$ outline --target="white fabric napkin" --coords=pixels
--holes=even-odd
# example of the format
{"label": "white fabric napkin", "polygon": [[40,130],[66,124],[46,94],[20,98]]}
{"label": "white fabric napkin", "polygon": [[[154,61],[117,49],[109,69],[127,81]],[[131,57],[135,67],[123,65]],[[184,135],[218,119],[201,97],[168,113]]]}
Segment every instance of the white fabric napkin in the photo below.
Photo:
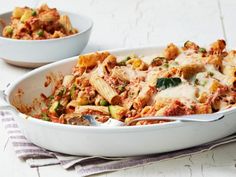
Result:
{"label": "white fabric napkin", "polygon": [[64,169],[74,168],[79,176],[87,176],[107,172],[115,171],[128,168],[141,166],[162,160],[181,157],[209,150],[218,146],[236,141],[236,134],[208,143],[199,146],[177,151],[159,154],[146,155],[133,157],[111,158],[107,157],[89,156],[80,157],[78,156],[74,156],[52,152],[37,146],[30,142],[25,137],[21,132],[16,123],[13,116],[10,112],[4,111],[0,112],[0,118],[7,132],[11,142],[13,146],[17,157],[24,160],[28,163],[30,167],[38,167],[43,166],[56,165],[60,164]]}

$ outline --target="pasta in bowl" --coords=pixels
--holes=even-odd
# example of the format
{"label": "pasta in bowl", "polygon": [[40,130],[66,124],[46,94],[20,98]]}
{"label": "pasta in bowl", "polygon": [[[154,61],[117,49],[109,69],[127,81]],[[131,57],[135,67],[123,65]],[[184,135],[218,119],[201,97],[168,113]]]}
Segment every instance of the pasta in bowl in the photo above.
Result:
{"label": "pasta in bowl", "polygon": [[[206,114],[218,112],[235,106],[236,96],[235,90],[236,84],[235,76],[236,70],[234,59],[236,55],[236,51],[225,51],[225,43],[223,40],[219,40],[211,45],[209,49],[201,48],[193,42],[187,41],[182,48],[178,47],[173,44],[168,45],[161,53],[155,56],[138,56],[134,54],[126,56],[118,57],[107,52],[99,52],[80,56],[71,74],[64,76],[56,85],[51,95],[47,96],[42,94],[44,106],[39,113],[31,115],[36,118],[59,123],[80,125],[82,120],[81,116],[89,114],[96,116],[97,120],[103,123],[107,121],[110,117],[124,122],[128,122],[140,117],[153,116],[180,116],[194,114]],[[166,122],[162,120],[149,121],[151,120],[137,121],[134,125],[141,125],[161,123]]]}
{"label": "pasta in bowl", "polygon": [[[63,105],[62,98],[71,92],[75,92],[70,89],[77,77],[81,77],[81,73],[88,74],[92,74],[100,64],[104,64],[105,59],[104,55],[112,55],[121,66],[115,65],[111,71],[117,66],[122,68],[127,67],[131,68],[132,72],[144,72],[149,73],[149,69],[159,66],[151,66],[153,59],[157,57],[166,57],[170,55],[169,48],[156,46],[153,47],[145,47],[126,49],[116,49],[105,52],[100,52],[81,56],[82,61],[76,57],[50,64],[31,71],[17,81],[11,84],[6,90],[5,95],[7,102],[5,107],[14,111],[15,115],[14,117],[25,136],[32,142],[37,145],[52,151],[76,155],[120,156],[125,156],[140,155],[172,151],[195,146],[227,136],[235,132],[236,128],[235,110],[233,101],[225,104],[225,99],[232,96],[222,96],[214,100],[222,100],[222,107],[218,107],[219,112],[211,104],[211,115],[216,114],[216,115],[223,114],[224,118],[217,121],[207,123],[174,121],[168,122],[141,122],[132,126],[77,126],[75,119],[71,119],[68,115],[64,117],[68,110],[68,114],[75,113],[73,106],[69,109],[60,106],[55,108],[63,108],[61,114],[48,114],[52,104],[57,101]],[[217,51],[213,44],[214,51],[210,47],[205,55],[204,59],[212,55],[223,55],[222,66],[216,70],[227,77],[230,82],[225,82],[230,92],[233,93],[233,81],[232,70],[224,74],[226,65],[233,70],[235,57],[233,51],[225,53],[226,49]],[[183,73],[169,77],[165,75],[157,78],[165,77],[174,79],[170,82],[155,79],[153,85],[155,90],[154,95],[170,89],[175,89],[188,82],[189,85],[195,87],[192,80],[195,76],[206,71],[191,74],[193,78],[183,77]],[[134,55],[148,65],[148,69],[132,69],[134,63],[121,62],[129,56],[133,59]],[[109,106],[124,106],[121,98],[121,104],[116,102],[116,97],[109,99],[96,91],[94,96],[99,95],[108,102],[108,106],[103,106],[105,114]],[[129,117],[126,113],[121,119],[123,121],[128,118],[136,119],[135,115],[141,114],[142,111],[138,111]],[[118,90],[110,83],[101,74],[100,70],[97,75],[110,85],[109,86],[118,93]],[[186,108],[186,102],[179,100],[185,106],[180,106],[182,113],[188,113],[190,105]],[[75,110],[92,106],[96,106],[96,102],[80,106],[76,105]],[[64,96],[56,100],[57,94],[65,83],[66,90],[61,92]],[[78,101],[78,89],[76,86],[75,93],[76,97],[73,99],[69,99],[67,105],[73,100]],[[176,56],[175,60],[187,50],[178,47],[180,53]],[[63,78],[71,78],[72,74],[74,79],[64,79],[70,81],[67,85]],[[90,84],[91,76],[88,81],[78,83],[85,84]],[[153,65],[158,65],[159,60],[154,60]],[[166,70],[166,64],[162,62],[161,66]],[[140,82],[146,81],[147,77],[144,77]],[[143,107],[150,106],[151,102],[144,105]],[[199,101],[194,100],[198,104],[204,104]],[[198,50],[195,50],[197,54],[202,55]],[[199,77],[199,84],[202,85],[201,80]],[[129,83],[124,87],[127,90]],[[52,108],[51,111],[60,111]],[[217,41],[216,46],[221,46]],[[120,112],[115,109],[115,114]],[[198,94],[194,98],[199,99]],[[198,114],[204,117],[206,114]],[[87,57],[91,60],[82,59]],[[180,61],[178,66],[182,66]],[[128,76],[134,77],[130,73]],[[169,112],[164,107],[163,110]],[[208,95],[210,98],[213,93]],[[98,59],[97,56],[103,56]],[[173,99],[179,99],[177,96]],[[131,109],[137,109],[132,106]],[[115,117],[109,114],[109,117]],[[102,122],[102,116],[99,120]],[[217,77],[218,73],[213,76]],[[122,92],[117,95],[121,96]],[[110,70],[110,66],[106,69]],[[41,110],[44,106],[45,110]],[[14,108],[18,108],[17,112]],[[61,123],[53,123],[62,121]],[[199,50],[204,52],[204,49]],[[63,115],[64,118],[59,118]],[[80,67],[84,65],[87,67]],[[90,65],[90,68],[86,63]],[[180,78],[181,80],[174,78]]]}
{"label": "pasta in bowl", "polygon": [[57,38],[63,37],[78,33],[78,29],[74,28],[73,27],[69,18],[67,15],[60,15],[56,8],[50,8],[45,4],[38,8],[34,9],[27,7],[17,7],[13,10],[11,18],[11,23],[5,26],[2,33],[3,37],[15,39],[32,40],[39,40]]}
{"label": "pasta in bowl", "polygon": [[[93,24],[92,20],[84,15],[68,12],[60,11],[55,8],[50,8],[46,5],[42,5],[41,7],[35,9],[27,7],[22,8],[18,7],[12,12],[0,14],[0,32],[1,52],[0,57],[7,62],[18,66],[31,67],[37,67],[52,62],[78,55],[84,49],[88,42]],[[11,50],[14,49],[14,52]]]}

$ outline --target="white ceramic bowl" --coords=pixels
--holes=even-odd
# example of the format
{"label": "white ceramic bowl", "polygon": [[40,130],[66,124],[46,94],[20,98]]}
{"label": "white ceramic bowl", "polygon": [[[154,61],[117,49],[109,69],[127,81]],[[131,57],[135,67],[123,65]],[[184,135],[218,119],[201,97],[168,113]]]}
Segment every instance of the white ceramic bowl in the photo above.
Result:
{"label": "white ceramic bowl", "polygon": [[[68,15],[70,19],[73,26],[79,30],[79,33],[61,38],[44,40],[21,40],[13,39],[2,37],[2,27],[0,24],[0,57],[7,62],[15,65],[27,67],[37,67],[48,63],[53,62],[80,54],[87,44],[89,39],[93,23],[91,19],[82,15],[66,12],[60,11],[60,14],[64,14]],[[12,12],[8,12],[0,15],[0,19],[4,20],[8,25],[10,21],[10,17]]]}
{"label": "white ceramic bowl", "polygon": [[[66,125],[53,123],[29,117],[26,119],[25,115],[17,113],[15,118],[25,136],[31,141],[37,145],[50,150],[68,154],[79,155],[119,156],[127,156],[148,154],[165,152],[177,150],[198,145],[221,138],[236,132],[235,108],[229,110],[222,111],[219,113],[226,115],[223,119],[213,122],[204,123],[190,122],[182,122],[178,121],[152,125],[135,126],[125,127],[93,127]],[[34,98],[40,95],[40,93],[50,94],[52,88],[48,87],[44,87],[45,78],[48,74],[52,73],[70,74],[77,60],[77,56],[69,59],[50,64],[37,69],[27,74],[19,80],[11,85],[6,91],[6,95],[8,102],[13,106],[19,106],[19,104],[29,104],[33,102]],[[146,55],[157,54],[165,48],[155,47],[150,47],[148,48],[118,50],[112,50],[111,53],[117,56],[129,55],[134,53],[138,55]],[[24,93],[20,98],[20,103],[16,99],[16,93],[18,93],[18,89],[22,89]]]}

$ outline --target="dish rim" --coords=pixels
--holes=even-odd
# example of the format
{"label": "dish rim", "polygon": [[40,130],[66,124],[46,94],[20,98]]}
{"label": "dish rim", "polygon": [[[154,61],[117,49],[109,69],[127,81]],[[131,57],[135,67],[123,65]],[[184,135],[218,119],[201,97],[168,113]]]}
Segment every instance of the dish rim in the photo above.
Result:
{"label": "dish rim", "polygon": [[[19,117],[23,119],[23,118],[28,120],[26,121],[31,121],[38,124],[42,126],[52,127],[55,128],[55,127],[63,129],[67,129],[66,126],[70,129],[78,129],[91,131],[92,130],[96,131],[98,130],[103,132],[104,131],[106,132],[107,130],[111,131],[112,130],[116,132],[116,130],[120,132],[126,132],[138,130],[153,130],[157,128],[171,128],[169,127],[176,128],[181,126],[185,126],[187,124],[207,124],[205,123],[198,122],[198,123],[175,121],[168,122],[157,124],[140,125],[134,126],[115,126],[117,127],[109,126],[78,126],[67,124],[63,124],[45,121],[33,117],[22,113],[18,110],[17,111],[18,114],[17,119]],[[9,99],[9,95],[20,82],[26,79],[31,77],[33,75],[43,71],[49,69],[54,66],[60,65],[64,63],[75,61],[81,55],[77,55],[79,56],[70,57],[66,59],[45,65],[41,67],[35,69],[25,74],[21,77],[17,79],[9,85],[8,86],[4,91],[6,95],[6,99],[9,104],[15,108],[15,106],[10,103]],[[106,51],[111,53],[112,54],[117,55],[121,52],[136,51],[140,51],[150,49],[162,49],[165,47],[163,46],[152,45],[152,46],[135,47],[127,48],[120,48],[108,50],[104,50],[98,51],[96,52],[102,52]],[[224,115],[229,114],[233,112],[236,112],[236,107],[232,107],[232,108],[227,109],[214,113],[210,113],[213,114],[222,114]],[[206,122],[209,123],[213,123],[211,122]],[[89,52],[92,53],[94,52]],[[88,54],[90,53],[85,53]]]}
{"label": "dish rim", "polygon": [[[0,40],[4,40],[12,42],[25,43],[23,42],[30,43],[28,42],[39,43],[46,42],[53,41],[51,42],[58,41],[65,39],[69,39],[83,34],[84,33],[88,32],[89,31],[93,28],[94,23],[92,19],[89,17],[79,13],[70,12],[66,11],[58,10],[60,14],[61,13],[70,14],[74,15],[79,16],[85,19],[89,22],[89,26],[84,30],[80,32],[80,31],[77,33],[67,36],[58,38],[47,39],[37,40],[39,39],[35,40],[30,39],[32,40],[19,39],[15,39],[4,37],[1,35],[0,36]],[[14,11],[6,11],[8,12],[0,13],[0,18],[1,20],[1,16],[6,15],[7,15],[13,12]]]}

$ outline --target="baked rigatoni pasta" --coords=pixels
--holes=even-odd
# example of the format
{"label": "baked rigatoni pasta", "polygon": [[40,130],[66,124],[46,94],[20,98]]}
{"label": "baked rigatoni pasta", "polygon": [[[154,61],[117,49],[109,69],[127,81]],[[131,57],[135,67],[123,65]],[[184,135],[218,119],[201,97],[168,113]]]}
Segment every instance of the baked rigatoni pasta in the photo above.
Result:
{"label": "baked rigatoni pasta", "polygon": [[100,53],[95,53],[84,55],[79,56],[79,59],[77,65],[79,68],[83,68],[92,67],[96,66],[98,63],[99,62],[103,62],[104,60],[109,54],[108,52],[104,52]]}
{"label": "baked rigatoni pasta", "polygon": [[97,73],[93,73],[91,76],[90,81],[90,83],[100,95],[106,99],[110,104],[119,104],[120,100],[120,97],[116,91],[112,88],[111,87],[106,81],[97,75]]}
{"label": "baked rigatoni pasta", "polygon": [[13,10],[11,18],[11,23],[4,27],[2,33],[3,37],[15,39],[30,40],[39,40],[57,38],[63,37],[78,33],[78,29],[73,27],[69,18],[67,15],[60,15],[56,8],[50,8],[45,4],[38,8],[22,7],[17,7]]}
{"label": "baked rigatoni pasta", "polygon": [[[51,95],[45,99],[46,107],[42,109],[41,113],[33,116],[39,118],[50,121],[68,124],[78,124],[79,116],[90,114],[96,116],[98,121],[103,122],[111,118],[126,122],[140,117],[149,116],[177,116],[193,114],[205,114],[217,112],[235,106],[236,100],[236,51],[226,51],[224,40],[218,40],[212,44],[208,50],[199,46],[193,42],[187,41],[182,48],[172,44],[168,45],[162,52],[151,56],[140,56],[132,54],[127,56],[120,56],[118,57],[107,52],[98,52],[79,56],[78,61],[71,74],[65,76],[57,86]],[[142,125],[166,122],[164,121],[152,121],[138,121],[130,125]],[[150,61],[145,59],[149,57]]]}

